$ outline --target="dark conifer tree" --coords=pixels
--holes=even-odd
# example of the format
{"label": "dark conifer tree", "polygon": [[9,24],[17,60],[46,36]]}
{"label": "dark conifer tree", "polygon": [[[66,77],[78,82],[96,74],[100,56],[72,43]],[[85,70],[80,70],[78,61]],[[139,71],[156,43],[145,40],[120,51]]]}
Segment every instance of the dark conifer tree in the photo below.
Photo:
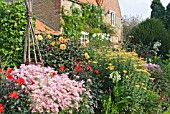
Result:
{"label": "dark conifer tree", "polygon": [[151,6],[150,6],[152,10],[151,13],[151,18],[155,18],[163,20],[162,19],[164,18],[165,14],[165,8],[162,4],[160,0],[153,0]]}

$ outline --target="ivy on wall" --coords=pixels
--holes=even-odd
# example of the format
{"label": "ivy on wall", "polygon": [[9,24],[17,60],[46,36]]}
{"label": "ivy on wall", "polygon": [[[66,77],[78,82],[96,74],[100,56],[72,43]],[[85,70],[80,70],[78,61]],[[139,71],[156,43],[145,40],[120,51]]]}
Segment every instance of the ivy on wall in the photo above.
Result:
{"label": "ivy on wall", "polygon": [[20,1],[12,2],[6,2],[0,1],[0,58],[5,65],[6,67],[11,66],[16,66],[22,62],[23,46],[24,39],[26,27],[26,22],[27,24],[26,17],[26,10],[24,5],[22,1],[18,0]]}
{"label": "ivy on wall", "polygon": [[104,12],[103,9],[99,6],[95,6],[91,4],[83,3],[79,3],[79,4],[81,7],[81,9],[75,7],[75,5],[74,1],[72,1],[73,3],[69,11],[63,8],[62,9],[62,19],[63,19],[62,23],[63,31],[63,35],[66,37],[70,37],[79,38],[81,34],[82,30],[83,31],[87,32],[91,34],[96,33],[105,33],[110,34],[114,33],[113,28],[109,25],[105,23],[104,24],[103,17]]}

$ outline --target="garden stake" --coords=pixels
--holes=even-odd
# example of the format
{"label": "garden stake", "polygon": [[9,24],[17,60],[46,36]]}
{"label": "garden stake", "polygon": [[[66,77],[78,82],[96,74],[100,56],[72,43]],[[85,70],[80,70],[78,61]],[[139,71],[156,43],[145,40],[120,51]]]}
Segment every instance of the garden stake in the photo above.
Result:
{"label": "garden stake", "polygon": [[[32,0],[24,0],[27,12],[27,21],[26,34],[25,38],[24,51],[24,56],[23,60],[24,58],[23,62],[26,63],[30,64],[30,63],[34,61],[31,61],[30,50],[30,37],[32,37],[33,48],[35,64],[36,64],[38,63],[36,51],[37,48],[39,59],[41,64],[43,63],[42,58],[39,47],[37,37],[36,39],[35,34],[32,24],[32,16],[31,18],[32,10]],[[35,46],[36,44],[36,48]],[[28,59],[27,57],[28,55]]]}

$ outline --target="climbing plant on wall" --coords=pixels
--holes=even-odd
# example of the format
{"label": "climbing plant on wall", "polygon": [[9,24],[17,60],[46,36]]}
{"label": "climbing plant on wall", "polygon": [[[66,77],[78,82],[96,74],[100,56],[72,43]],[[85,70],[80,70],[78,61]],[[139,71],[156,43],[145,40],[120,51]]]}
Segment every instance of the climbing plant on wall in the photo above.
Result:
{"label": "climbing plant on wall", "polygon": [[[63,6],[62,11],[62,17],[63,21],[62,25],[63,29],[63,35],[66,37],[70,37],[79,38],[80,34],[81,36],[81,31],[84,31],[92,34],[95,33],[104,33],[108,32],[108,33],[112,32],[113,34],[113,30],[110,30],[113,28],[108,27],[107,24],[104,23],[103,18],[103,9],[99,6],[95,6],[91,4],[84,3],[80,3],[78,4],[82,7],[80,8],[75,7],[75,3],[73,3],[73,4],[68,12]],[[71,1],[73,2],[75,1]]]}
{"label": "climbing plant on wall", "polygon": [[81,16],[81,12],[80,9],[79,9],[73,6],[75,5],[73,4],[70,11],[64,9],[64,6],[62,9],[62,18],[63,20],[62,25],[64,34],[62,34],[66,37],[70,37],[70,38],[72,37],[77,38],[81,35],[81,31],[83,31],[83,26],[85,23],[85,18]]}
{"label": "climbing plant on wall", "polygon": [[26,26],[26,16],[25,14],[26,10],[24,5],[22,1],[20,0],[19,1],[11,2],[7,2],[0,1],[0,57],[2,58],[0,58],[3,62],[6,61],[5,63],[6,68],[8,66],[16,66],[21,63],[22,59],[23,48],[23,44],[25,32]]}

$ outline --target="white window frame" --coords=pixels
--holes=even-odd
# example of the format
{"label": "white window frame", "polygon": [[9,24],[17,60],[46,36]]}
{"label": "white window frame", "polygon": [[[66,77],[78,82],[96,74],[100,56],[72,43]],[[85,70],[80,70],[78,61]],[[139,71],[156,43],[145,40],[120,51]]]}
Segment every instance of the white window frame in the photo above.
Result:
{"label": "white window frame", "polygon": [[111,10],[109,11],[110,13],[111,19],[110,17],[111,21],[111,25],[114,26],[115,26],[116,19],[116,15],[115,14],[117,13]]}
{"label": "white window frame", "polygon": [[80,43],[82,44],[86,44],[85,39],[86,38],[90,39],[89,38],[89,33],[83,31],[81,32],[82,36],[80,38]]}

